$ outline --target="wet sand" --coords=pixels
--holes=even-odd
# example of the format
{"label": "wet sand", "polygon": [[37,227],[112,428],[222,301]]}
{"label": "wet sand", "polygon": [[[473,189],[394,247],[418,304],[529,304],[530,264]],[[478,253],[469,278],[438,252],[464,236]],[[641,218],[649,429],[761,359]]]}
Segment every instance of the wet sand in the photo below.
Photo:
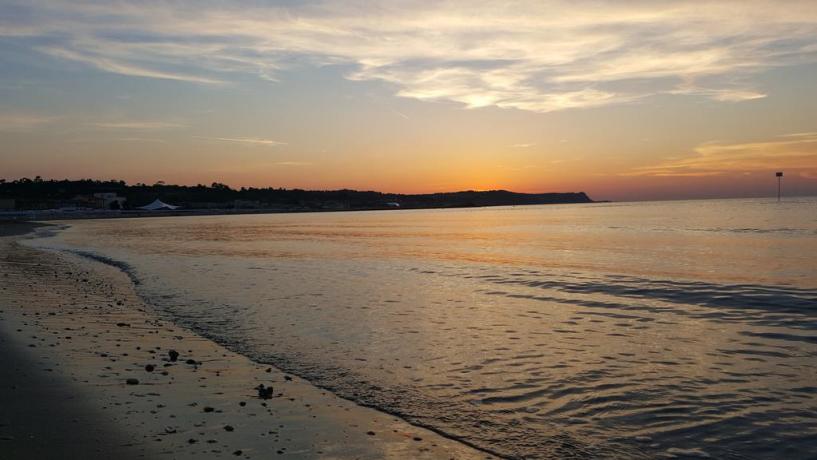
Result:
{"label": "wet sand", "polygon": [[[271,367],[261,365],[159,317],[137,297],[129,278],[116,268],[70,255],[41,252],[17,243],[27,228],[1,225],[0,236],[0,404],[0,458],[274,458],[494,458],[489,455],[376,410],[361,407]],[[260,399],[256,386],[273,386],[271,399]],[[180,353],[176,361],[171,360],[170,349]]]}

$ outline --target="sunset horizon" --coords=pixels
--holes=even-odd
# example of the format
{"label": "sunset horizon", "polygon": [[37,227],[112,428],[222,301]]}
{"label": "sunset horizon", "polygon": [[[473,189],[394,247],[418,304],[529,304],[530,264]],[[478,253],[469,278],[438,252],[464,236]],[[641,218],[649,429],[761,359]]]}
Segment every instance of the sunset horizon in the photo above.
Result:
{"label": "sunset horizon", "polygon": [[817,439],[817,0],[0,0],[0,395],[0,459],[56,459],[541,460],[815,459]]}
{"label": "sunset horizon", "polygon": [[[70,177],[45,177],[37,175],[12,178],[0,178],[7,183],[23,180],[61,181],[76,182],[89,180],[103,182],[124,182],[129,186],[142,184],[148,186],[161,185],[190,187],[201,186],[210,187],[217,184],[223,184],[234,190],[249,189],[277,189],[319,191],[338,191],[347,190],[359,192],[374,192],[386,195],[427,195],[466,192],[479,192],[502,191],[526,194],[575,193],[585,193],[595,202],[683,201],[690,200],[761,198],[776,198],[778,181],[775,175],[776,171],[772,171],[767,174],[754,176],[757,182],[745,183],[743,189],[724,191],[721,184],[711,184],[706,188],[699,188],[693,191],[679,192],[676,184],[665,184],[669,190],[653,189],[652,193],[646,197],[637,193],[632,195],[622,194],[620,199],[616,200],[609,198],[605,195],[597,195],[585,189],[595,190],[595,186],[580,187],[575,189],[559,188],[524,188],[514,189],[500,186],[480,188],[463,186],[446,189],[407,189],[403,190],[381,189],[339,185],[335,187],[305,187],[296,185],[286,186],[279,184],[263,184],[225,183],[217,179],[191,182],[171,182],[160,179],[154,180],[138,180],[130,181],[119,178],[107,178],[78,176]],[[789,198],[817,196],[808,189],[804,193],[802,188],[791,189],[786,182],[781,191]]]}
{"label": "sunset horizon", "polygon": [[117,178],[132,182],[204,183],[221,182],[234,186],[377,190],[402,193],[499,189],[524,192],[581,190],[605,200],[636,200],[773,196],[775,171],[785,170],[787,191],[796,195],[817,195],[817,134],[815,81],[817,77],[817,8],[812,1],[778,3],[760,0],[747,2],[651,4],[640,2],[601,3],[594,9],[566,2],[534,4],[526,2],[421,5],[421,1],[392,4],[293,2],[212,3],[192,10],[183,2],[155,2],[150,6],[60,1],[5,2],[5,17],[0,22],[0,58],[6,70],[0,78],[0,159],[5,179],[24,177]]}

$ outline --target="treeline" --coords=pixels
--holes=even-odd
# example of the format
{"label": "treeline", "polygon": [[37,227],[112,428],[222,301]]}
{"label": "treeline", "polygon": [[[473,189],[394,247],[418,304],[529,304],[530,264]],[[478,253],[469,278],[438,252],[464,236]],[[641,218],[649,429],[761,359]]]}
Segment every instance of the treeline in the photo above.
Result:
{"label": "treeline", "polygon": [[130,185],[120,180],[103,181],[90,179],[76,180],[45,180],[37,177],[33,179],[25,178],[9,181],[0,178],[0,198],[11,198],[16,200],[18,209],[41,208],[46,204],[56,204],[74,199],[78,196],[100,193],[114,193],[127,199],[125,209],[138,207],[159,199],[167,203],[179,205],[189,209],[221,207],[227,208],[238,207],[290,208],[307,209],[367,209],[387,207],[397,202],[401,208],[451,207],[593,202],[584,192],[530,194],[509,192],[504,190],[421,194],[395,194],[370,191],[340,190],[314,190],[244,187],[236,189],[220,183],[202,184],[191,186],[166,184],[161,182],[150,185],[139,183]]}

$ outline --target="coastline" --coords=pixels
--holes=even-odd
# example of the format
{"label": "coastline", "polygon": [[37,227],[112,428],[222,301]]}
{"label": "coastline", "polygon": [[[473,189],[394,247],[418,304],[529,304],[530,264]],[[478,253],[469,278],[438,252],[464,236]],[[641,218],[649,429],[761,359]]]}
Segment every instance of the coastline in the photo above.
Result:
{"label": "coastline", "polygon": [[[0,457],[27,458],[260,458],[280,456],[284,458],[495,458],[488,454],[373,409],[362,407],[267,365],[260,365],[196,334],[158,317],[139,299],[128,276],[114,267],[68,254],[45,252],[22,245],[18,242],[33,225],[13,224],[0,228],[0,377],[0,402],[9,409],[0,417]],[[274,387],[272,399],[260,399],[255,388],[260,384]],[[172,349],[181,355],[172,363],[167,352]]]}
{"label": "coastline", "polygon": [[31,210],[7,211],[0,213],[0,225],[4,222],[31,222],[98,219],[139,218],[164,217],[204,216],[284,214],[335,213],[386,211],[392,212],[407,211],[465,209],[473,209],[503,207],[530,206],[579,205],[612,203],[612,201],[603,200],[601,201],[576,202],[499,204],[490,204],[471,206],[438,206],[393,208],[389,207],[364,207],[345,209],[319,209],[315,208],[295,209],[279,209],[271,208],[249,209],[196,209],[162,210],[149,211],[145,210],[73,210],[69,211],[53,210]]}

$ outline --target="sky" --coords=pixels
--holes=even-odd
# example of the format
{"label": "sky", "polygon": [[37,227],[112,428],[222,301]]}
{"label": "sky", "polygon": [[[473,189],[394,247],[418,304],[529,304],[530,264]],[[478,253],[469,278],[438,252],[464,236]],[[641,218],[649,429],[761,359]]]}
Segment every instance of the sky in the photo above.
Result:
{"label": "sky", "polygon": [[527,192],[585,191],[594,199],[637,200],[776,195],[775,171],[783,171],[786,194],[817,195],[817,1],[804,1],[466,1],[228,1],[188,0],[135,2],[0,0],[0,177],[92,178],[189,184],[219,182],[235,186],[374,190],[409,193],[499,189]]}

